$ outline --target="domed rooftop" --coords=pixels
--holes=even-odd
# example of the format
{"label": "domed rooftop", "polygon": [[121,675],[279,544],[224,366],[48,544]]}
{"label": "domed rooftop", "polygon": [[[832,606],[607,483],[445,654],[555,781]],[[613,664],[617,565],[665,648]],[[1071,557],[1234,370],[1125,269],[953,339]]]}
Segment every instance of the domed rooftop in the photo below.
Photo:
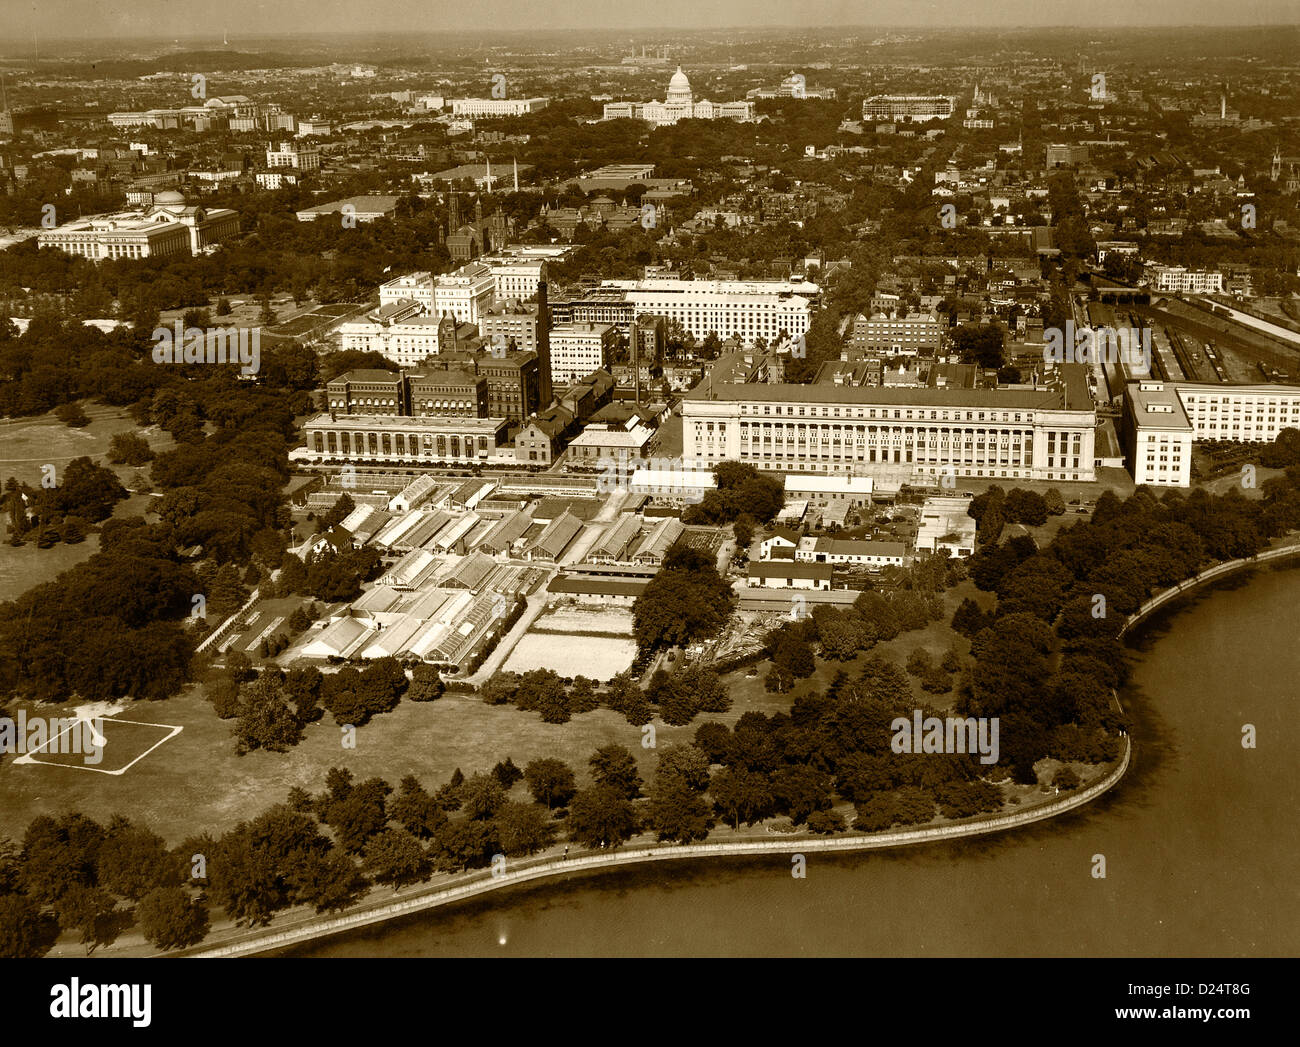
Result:
{"label": "domed rooftop", "polygon": [[154,195],[154,204],[161,206],[185,206],[185,198],[180,192],[173,190],[168,190]]}
{"label": "domed rooftop", "polygon": [[671,102],[677,101],[688,102],[692,100],[692,89],[688,78],[679,66],[670,81],[667,94],[666,101]]}

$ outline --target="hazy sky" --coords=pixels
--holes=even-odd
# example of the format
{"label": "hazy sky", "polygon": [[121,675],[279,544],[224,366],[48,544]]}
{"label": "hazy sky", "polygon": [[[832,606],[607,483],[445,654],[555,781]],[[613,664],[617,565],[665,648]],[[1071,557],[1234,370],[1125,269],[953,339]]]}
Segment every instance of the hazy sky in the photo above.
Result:
{"label": "hazy sky", "polygon": [[652,0],[404,0],[220,0],[214,3],[177,0],[0,0],[0,39],[30,39],[35,29],[42,37],[133,36],[192,37],[229,31],[232,46],[242,37],[302,32],[486,29],[525,30],[542,28],[681,29],[750,26],[910,25],[943,28],[963,26],[1124,25],[1252,25],[1300,22],[1300,0],[935,0]]}

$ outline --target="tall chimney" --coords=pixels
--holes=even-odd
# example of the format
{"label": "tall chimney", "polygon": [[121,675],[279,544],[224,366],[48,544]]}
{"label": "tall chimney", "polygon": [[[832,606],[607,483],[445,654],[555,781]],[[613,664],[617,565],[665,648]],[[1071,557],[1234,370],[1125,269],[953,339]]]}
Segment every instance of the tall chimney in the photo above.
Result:
{"label": "tall chimney", "polygon": [[634,384],[634,402],[639,408],[641,391],[640,382],[639,361],[640,323],[634,322],[632,329],[631,362],[633,372]]}
{"label": "tall chimney", "polygon": [[545,264],[543,264],[537,292],[538,309],[537,316],[537,342],[539,389],[539,411],[545,410],[551,406],[553,398],[552,376],[549,333],[551,327]]}

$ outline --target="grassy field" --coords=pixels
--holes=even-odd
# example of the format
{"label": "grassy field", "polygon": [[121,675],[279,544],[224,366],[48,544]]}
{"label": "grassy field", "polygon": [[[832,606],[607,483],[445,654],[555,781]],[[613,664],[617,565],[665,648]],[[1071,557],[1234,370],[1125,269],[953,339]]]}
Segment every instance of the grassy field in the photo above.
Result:
{"label": "grassy field", "polygon": [[[131,703],[122,715],[129,720],[179,726],[184,729],[120,776],[92,773],[75,766],[0,764],[0,835],[19,838],[34,816],[77,809],[101,821],[117,811],[144,822],[173,844],[198,831],[220,834],[284,798],[293,785],[320,792],[329,767],[344,766],[360,779],[379,775],[395,786],[405,774],[414,774],[429,787],[438,787],[459,767],[467,775],[488,769],[508,756],[521,768],[534,759],[554,756],[569,762],[585,785],[589,754],[602,745],[618,742],[634,752],[646,778],[654,772],[656,750],[641,748],[642,732],[618,714],[603,709],[581,715],[564,725],[550,725],[510,706],[489,706],[473,695],[449,693],[434,703],[404,703],[358,730],[356,749],[342,749],[340,729],[329,716],[308,728],[302,743],[286,754],[257,752],[241,757],[235,753],[231,721],[219,721],[197,687],[162,703]],[[790,696],[758,692],[728,712],[708,717],[731,724],[748,708],[771,712],[789,708]],[[658,746],[690,743],[699,721],[679,728],[656,724]],[[71,707],[41,706],[40,716],[70,715]]]}
{"label": "grassy field", "polygon": [[[170,436],[153,427],[142,431],[124,411],[95,404],[82,404],[92,423],[81,429],[69,429],[51,414],[0,421],[0,437],[3,441],[0,463],[0,482],[12,476],[35,487],[41,483],[43,464],[54,464],[55,476],[71,460],[85,455],[103,466],[112,436],[124,432],[139,432],[156,452],[175,446]],[[69,546],[60,543],[42,551],[31,542],[19,547],[0,543],[0,601],[13,599],[35,585],[54,579],[60,573],[92,556],[99,548],[98,534],[90,534],[84,542]],[[147,493],[138,492],[118,504],[114,516],[142,515],[151,500]],[[137,472],[147,475],[148,467],[110,466],[129,490]]]}

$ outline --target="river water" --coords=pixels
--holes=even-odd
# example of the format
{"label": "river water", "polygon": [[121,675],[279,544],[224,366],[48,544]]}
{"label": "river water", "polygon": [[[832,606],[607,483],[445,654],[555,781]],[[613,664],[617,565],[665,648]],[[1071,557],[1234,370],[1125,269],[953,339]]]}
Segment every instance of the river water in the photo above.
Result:
{"label": "river water", "polygon": [[[1300,570],[1260,570],[1151,619],[1133,640],[1135,672],[1120,700],[1134,718],[1134,758],[1126,777],[1098,802],[1054,820],[988,837],[855,855],[809,854],[806,879],[793,878],[788,856],[659,863],[495,892],[475,901],[306,945],[286,954],[301,956],[895,956],[1294,956],[1300,953],[1300,783],[1296,755],[1300,748]],[[1257,748],[1242,748],[1244,724],[1256,727]],[[1093,877],[1096,855],[1105,857],[1105,879]]]}

